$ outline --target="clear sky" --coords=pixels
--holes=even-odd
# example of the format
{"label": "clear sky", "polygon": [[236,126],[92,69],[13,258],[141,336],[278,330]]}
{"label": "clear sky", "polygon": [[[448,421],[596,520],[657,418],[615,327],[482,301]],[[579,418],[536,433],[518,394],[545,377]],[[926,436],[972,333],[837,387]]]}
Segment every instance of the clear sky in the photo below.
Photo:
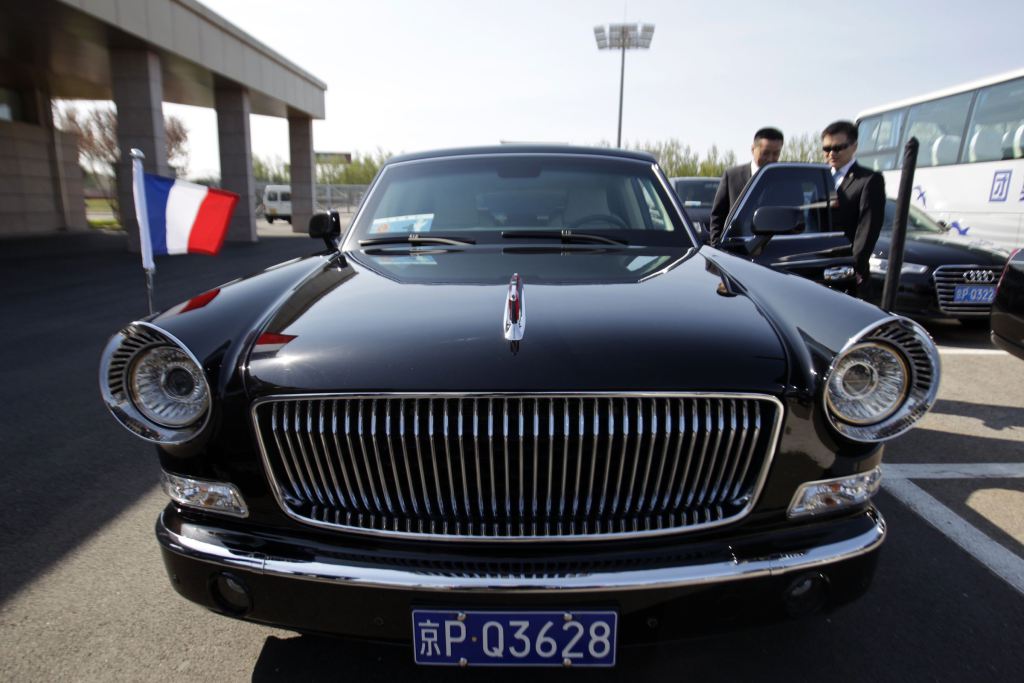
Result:
{"label": "clear sky", "polygon": [[[623,140],[626,144],[675,138],[701,151],[715,144],[746,160],[753,132],[765,124],[779,127],[789,136],[817,130],[837,118],[853,118],[860,110],[1024,66],[1024,5],[1018,0],[933,1],[863,0],[857,2],[624,0],[201,0],[204,4],[326,83],[326,119],[313,123],[316,150],[370,152],[379,148],[396,153],[441,147],[496,143],[502,140],[562,142],[589,145],[616,140],[619,88],[619,52],[597,50],[592,27],[623,20],[657,25],[650,50],[626,53]],[[166,111],[183,117],[191,130],[190,176],[217,172],[215,117],[212,111],[167,105]],[[287,126],[283,120],[253,117],[252,140],[254,155],[287,157]]]}

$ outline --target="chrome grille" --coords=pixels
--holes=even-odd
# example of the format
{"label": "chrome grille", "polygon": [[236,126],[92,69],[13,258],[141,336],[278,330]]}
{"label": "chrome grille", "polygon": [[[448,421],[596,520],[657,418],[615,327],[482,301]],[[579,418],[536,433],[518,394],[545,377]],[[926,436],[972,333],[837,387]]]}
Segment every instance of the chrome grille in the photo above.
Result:
{"label": "chrome grille", "polygon": [[282,508],[292,517],[321,526],[395,535],[461,538],[593,538],[701,527],[734,521],[748,512],[767,472],[782,416],[781,403],[768,395],[492,395],[276,397],[259,401],[252,410],[267,470]]}
{"label": "chrome grille", "polygon": [[[988,316],[991,311],[991,303],[954,302],[955,285],[990,284],[994,287],[1000,274],[1000,269],[996,266],[968,265],[947,265],[936,268],[933,274],[938,302],[939,309],[944,313],[959,316]],[[971,272],[987,274],[991,272],[991,277],[981,281],[969,280],[966,276]]]}

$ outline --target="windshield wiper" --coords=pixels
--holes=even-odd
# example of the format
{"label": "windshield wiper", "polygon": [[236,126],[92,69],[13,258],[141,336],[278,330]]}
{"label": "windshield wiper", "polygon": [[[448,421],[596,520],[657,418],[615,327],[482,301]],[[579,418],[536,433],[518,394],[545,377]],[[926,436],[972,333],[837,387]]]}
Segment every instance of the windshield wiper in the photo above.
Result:
{"label": "windshield wiper", "polygon": [[565,228],[564,230],[536,230],[514,231],[504,231],[500,234],[503,238],[544,239],[559,239],[563,243],[598,243],[620,245],[628,245],[627,241],[610,238],[595,234],[574,232]]}
{"label": "windshield wiper", "polygon": [[401,244],[405,243],[414,244],[437,244],[460,245],[470,245],[475,244],[475,241],[470,239],[450,237],[433,234],[409,233],[399,235],[362,239],[357,243],[361,246],[366,246],[388,244]]}

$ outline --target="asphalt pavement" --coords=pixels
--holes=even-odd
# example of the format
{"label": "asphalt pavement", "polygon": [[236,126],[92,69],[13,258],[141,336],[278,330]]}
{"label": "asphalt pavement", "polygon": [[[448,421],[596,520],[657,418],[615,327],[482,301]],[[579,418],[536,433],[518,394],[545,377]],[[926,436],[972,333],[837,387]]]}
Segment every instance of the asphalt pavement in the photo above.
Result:
{"label": "asphalt pavement", "polygon": [[[2,467],[0,543],[0,681],[347,680],[370,681],[423,680],[521,680],[522,671],[458,671],[416,668],[406,647],[309,637],[217,616],[181,599],[168,584],[152,527],[166,500],[157,487],[158,465],[150,447],[128,434],[112,420],[98,397],[97,362],[105,341],[124,324],[147,313],[140,259],[124,250],[123,236],[93,233],[0,242],[4,330],[0,343],[4,382],[0,383],[0,463]],[[660,645],[624,648],[614,671],[531,671],[536,679],[734,681],[824,678],[830,681],[995,681],[1024,679],[1024,598],[1014,578],[1024,561],[1024,362],[992,348],[985,332],[940,324],[928,326],[942,349],[944,379],[936,408],[917,428],[888,445],[886,487],[876,500],[890,526],[873,587],[863,599],[830,615]],[[292,235],[289,226],[262,227],[259,244],[227,244],[219,257],[187,256],[157,258],[156,306],[164,309],[204,289],[321,248],[320,242]]]}

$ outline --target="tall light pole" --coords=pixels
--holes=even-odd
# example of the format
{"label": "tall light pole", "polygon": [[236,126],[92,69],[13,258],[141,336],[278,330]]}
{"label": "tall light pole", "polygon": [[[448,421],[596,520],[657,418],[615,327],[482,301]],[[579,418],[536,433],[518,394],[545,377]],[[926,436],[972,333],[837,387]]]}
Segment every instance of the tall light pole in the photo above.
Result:
{"label": "tall light pole", "polygon": [[594,27],[595,38],[599,49],[617,49],[621,50],[618,132],[616,146],[621,147],[622,118],[623,104],[625,54],[627,49],[649,49],[655,28],[654,24],[611,24],[606,27],[602,25]]}

